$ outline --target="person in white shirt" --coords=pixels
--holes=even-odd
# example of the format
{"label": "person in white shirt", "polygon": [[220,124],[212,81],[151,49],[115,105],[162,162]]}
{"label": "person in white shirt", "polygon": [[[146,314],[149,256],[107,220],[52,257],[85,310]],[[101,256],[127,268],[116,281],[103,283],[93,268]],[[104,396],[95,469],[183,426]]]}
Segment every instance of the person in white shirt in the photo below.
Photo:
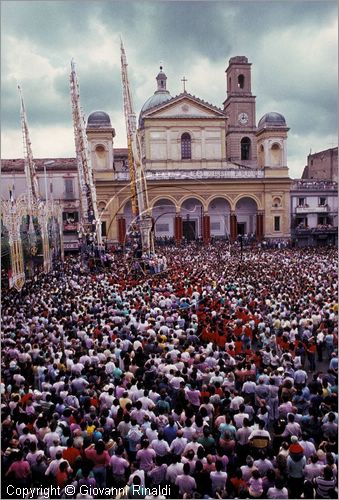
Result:
{"label": "person in white shirt", "polygon": [[231,401],[230,408],[231,410],[235,410],[235,411],[239,410],[240,404],[242,404],[244,403],[244,399],[241,395],[240,397],[236,391],[234,392],[234,396]]}
{"label": "person in white shirt", "polygon": [[288,414],[288,422],[282,436],[288,438],[294,435],[298,437],[298,438],[301,437],[301,428],[299,423],[295,422],[295,418],[294,414]]}
{"label": "person in white shirt", "polygon": [[170,448],[170,452],[175,455],[179,455],[183,454],[183,452],[188,442],[188,438],[183,437],[183,432],[180,428],[177,432],[177,436],[172,442]]}
{"label": "person in white shirt", "polygon": [[234,422],[237,429],[239,429],[242,425],[245,418],[249,419],[249,415],[246,413],[245,412],[245,405],[243,404],[242,403],[239,407],[239,413],[235,414],[233,417]]}
{"label": "person in white shirt", "polygon": [[179,494],[182,498],[186,493],[186,498],[192,498],[193,494],[195,491],[197,486],[196,483],[195,479],[190,475],[190,465],[186,462],[183,467],[183,474],[182,474],[176,477],[175,484],[179,489]]}
{"label": "person in white shirt", "polygon": [[258,427],[259,425],[259,428],[253,430],[249,437],[249,441],[253,440],[255,438],[268,438],[269,441],[271,441],[271,437],[269,432],[265,430],[264,429],[265,423],[263,420],[259,420]]}
{"label": "person in white shirt", "polygon": [[310,462],[305,465],[304,472],[305,476],[305,480],[311,481],[322,474],[324,468],[324,464],[319,463],[319,459],[317,455],[315,454],[310,457],[309,461]]}
{"label": "person in white shirt", "polygon": [[158,432],[158,438],[152,441],[150,445],[151,449],[152,447],[158,456],[162,457],[170,453],[170,448],[167,442],[166,440],[165,442],[164,436],[162,432]]}
{"label": "person in white shirt", "polygon": [[57,472],[59,471],[59,467],[60,463],[66,461],[68,465],[68,469],[67,470],[68,472],[72,472],[72,470],[70,466],[68,461],[63,458],[62,457],[62,452],[58,451],[54,460],[51,461],[48,467],[45,472],[45,475],[48,476],[50,475],[56,477]]}
{"label": "person in white shirt", "polygon": [[288,499],[288,491],[286,487],[284,487],[284,480],[281,478],[276,478],[275,482],[275,486],[268,489],[267,494],[267,498],[270,499],[282,499],[280,500]]}
{"label": "person in white shirt", "polygon": [[248,483],[248,482],[251,477],[253,470],[257,470],[254,464],[253,458],[249,455],[246,458],[246,465],[241,466],[240,468],[242,472],[242,477],[245,482]]}
{"label": "person in white shirt", "polygon": [[173,455],[172,458],[172,462],[168,467],[166,473],[166,481],[168,481],[173,484],[174,484],[176,479],[179,475],[183,474],[183,470],[184,464],[179,461],[180,457],[177,455]]}
{"label": "person in white shirt", "polygon": [[227,478],[227,473],[222,470],[223,469],[223,465],[221,461],[217,460],[215,464],[216,470],[211,472],[210,475],[212,486],[212,494],[215,495],[217,491],[221,491],[225,489]]}
{"label": "person in white shirt", "polygon": [[312,441],[309,440],[309,437],[307,433],[303,432],[302,434],[302,438],[300,442],[301,447],[302,446],[304,450],[304,454],[307,460],[308,459],[313,455],[316,454],[316,448]]}

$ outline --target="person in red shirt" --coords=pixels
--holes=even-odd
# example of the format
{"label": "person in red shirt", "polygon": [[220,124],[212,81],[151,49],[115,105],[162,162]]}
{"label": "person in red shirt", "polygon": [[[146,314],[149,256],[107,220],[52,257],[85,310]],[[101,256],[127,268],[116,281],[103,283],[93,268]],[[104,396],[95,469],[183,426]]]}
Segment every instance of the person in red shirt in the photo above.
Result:
{"label": "person in red shirt", "polygon": [[240,337],[242,333],[243,329],[242,331],[242,325],[240,321],[239,324],[237,324],[234,328],[234,333],[236,337]]}
{"label": "person in red shirt", "polygon": [[243,349],[243,343],[241,339],[242,338],[237,338],[237,340],[235,342],[235,354],[238,355],[242,353]]}
{"label": "person in red shirt", "polygon": [[77,457],[80,456],[80,451],[76,448],[73,445],[73,440],[74,439],[70,438],[67,441],[67,448],[63,451],[62,458],[63,458],[68,461],[72,469],[74,465]]}
{"label": "person in red shirt", "polygon": [[240,468],[235,471],[234,476],[230,478],[230,482],[234,491],[236,497],[238,497],[240,492],[240,491],[245,490],[247,489],[247,485],[245,481],[243,480],[242,475],[242,471]]}
{"label": "person in red shirt", "polygon": [[220,332],[216,334],[216,342],[219,347],[225,347],[226,339],[227,341],[226,335],[223,335],[222,332]]}
{"label": "person in red shirt", "polygon": [[96,480],[99,487],[106,487],[106,468],[110,463],[110,457],[109,453],[105,450],[105,446],[104,441],[100,440],[95,444],[91,444],[89,447],[85,449],[85,456],[94,463],[93,472]]}
{"label": "person in red shirt", "polygon": [[308,343],[307,345],[306,343],[306,348],[308,360],[310,365],[310,369],[311,371],[315,371],[316,367],[315,365],[316,345],[313,339],[310,339]]}
{"label": "person in red shirt", "polygon": [[69,475],[67,470],[68,468],[68,462],[64,461],[60,463],[58,472],[56,474],[56,485],[62,489],[66,486],[69,481]]}

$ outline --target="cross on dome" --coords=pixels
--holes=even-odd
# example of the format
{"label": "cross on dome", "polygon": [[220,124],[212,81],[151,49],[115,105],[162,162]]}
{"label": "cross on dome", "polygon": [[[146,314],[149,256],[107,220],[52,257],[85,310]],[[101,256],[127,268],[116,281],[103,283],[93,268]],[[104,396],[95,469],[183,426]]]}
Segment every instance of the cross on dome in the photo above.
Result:
{"label": "cross on dome", "polygon": [[186,93],[185,83],[188,81],[184,75],[183,78],[181,80],[183,83],[183,92]]}

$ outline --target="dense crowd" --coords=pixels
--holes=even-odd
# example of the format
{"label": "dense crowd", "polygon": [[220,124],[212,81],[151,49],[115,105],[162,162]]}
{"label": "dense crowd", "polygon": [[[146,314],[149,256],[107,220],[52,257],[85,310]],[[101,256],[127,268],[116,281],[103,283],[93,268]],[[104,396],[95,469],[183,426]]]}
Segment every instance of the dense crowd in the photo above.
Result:
{"label": "dense crowd", "polygon": [[[2,423],[2,498],[14,498],[14,488],[56,487],[50,498],[252,498],[337,498],[337,438],[338,424],[337,401],[338,360],[337,351],[337,253],[335,248],[301,249],[245,249],[240,259],[239,247],[217,242],[208,246],[189,244],[179,249],[172,246],[160,248],[157,259],[166,264],[154,273],[131,273],[123,254],[113,256],[110,268],[91,269],[78,257],[69,257],[63,267],[26,284],[21,293],[6,291],[2,297],[2,377],[1,381]],[[37,489],[29,497],[44,497]],[[113,488],[119,488],[119,495],[112,495]]]}

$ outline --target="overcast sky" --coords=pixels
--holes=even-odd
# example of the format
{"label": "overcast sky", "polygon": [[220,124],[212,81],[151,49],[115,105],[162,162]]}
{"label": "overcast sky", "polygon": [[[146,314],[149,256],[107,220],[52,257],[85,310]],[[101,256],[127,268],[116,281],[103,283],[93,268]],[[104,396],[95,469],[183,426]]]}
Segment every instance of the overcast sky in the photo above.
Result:
{"label": "overcast sky", "polygon": [[2,159],[23,157],[17,82],[23,88],[34,157],[73,157],[75,153],[69,90],[70,59],[74,57],[80,86],[81,103],[86,119],[93,110],[107,111],[116,130],[115,147],[126,147],[126,136],[122,102],[119,36],[123,38],[129,67],[129,75],[136,113],[157,88],[155,78],[161,62],[168,77],[167,87],[173,97],[182,91],[182,77],[186,75],[188,92],[221,108],[226,96],[225,72],[230,56],[245,55],[252,64],[252,93],[257,96],[257,122],[265,112],[276,111],[284,115],[289,126],[288,159],[291,177],[300,177],[308,154],[337,145],[337,59],[337,1],[200,1],[106,1],[102,0],[54,1],[1,1],[2,83]]}

